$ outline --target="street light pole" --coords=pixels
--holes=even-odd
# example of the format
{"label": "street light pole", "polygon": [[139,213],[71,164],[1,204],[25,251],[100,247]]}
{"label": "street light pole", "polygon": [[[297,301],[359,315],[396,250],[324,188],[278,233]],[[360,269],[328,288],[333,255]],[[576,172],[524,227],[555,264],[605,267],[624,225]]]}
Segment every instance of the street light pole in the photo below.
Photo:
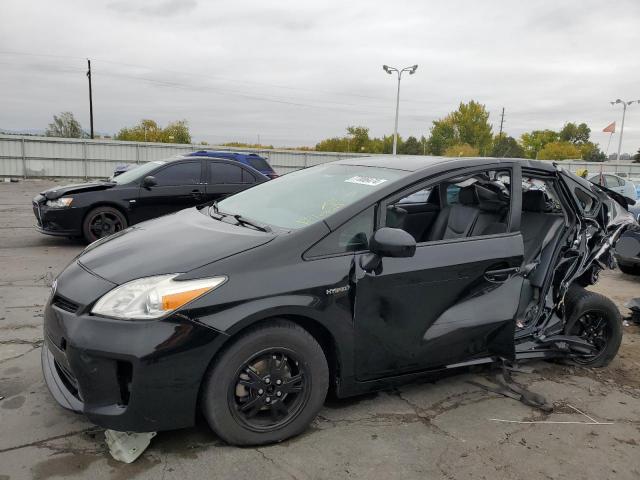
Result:
{"label": "street light pole", "polygon": [[387,73],[391,75],[393,71],[397,73],[397,87],[396,106],[395,119],[394,130],[393,153],[394,157],[397,153],[398,124],[399,112],[399,106],[400,88],[402,73],[406,71],[411,75],[414,74],[418,67],[418,65],[414,65],[410,67],[406,67],[402,69],[399,69],[385,65],[383,65],[383,70]]}
{"label": "street light pole", "polygon": [[628,106],[634,103],[640,103],[640,100],[630,101],[627,102],[620,99],[618,99],[614,102],[609,102],[613,105],[618,104],[622,104],[623,108],[623,113],[620,132],[619,141],[616,160],[618,163],[620,160],[620,155],[623,136],[625,119],[627,106]]}

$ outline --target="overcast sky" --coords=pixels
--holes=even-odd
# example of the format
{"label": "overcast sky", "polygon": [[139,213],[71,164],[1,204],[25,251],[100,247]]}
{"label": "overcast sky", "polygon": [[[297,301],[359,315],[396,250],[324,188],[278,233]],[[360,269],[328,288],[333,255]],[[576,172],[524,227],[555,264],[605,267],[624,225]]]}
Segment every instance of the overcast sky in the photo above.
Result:
{"label": "overcast sky", "polygon": [[[530,129],[560,129],[566,121],[585,122],[593,129],[592,138],[606,150],[608,134],[600,132],[609,122],[622,120],[622,106],[611,107],[610,100],[640,100],[640,1],[425,1],[240,1],[230,2],[195,0],[2,0],[0,18],[0,128],[13,130],[44,129],[56,112],[72,111],[86,130],[89,126],[86,57],[92,59],[95,131],[108,134],[149,117],[163,124],[171,120],[188,119],[195,142],[250,141],[278,145],[312,145],[324,137],[343,135],[347,125],[365,125],[374,136],[392,132],[395,106],[395,80],[380,67],[420,65],[415,75],[403,77],[399,129],[402,136],[427,134],[432,121],[455,109],[460,101],[476,100],[486,105],[496,132],[501,108],[505,107],[505,131],[514,137]],[[628,111],[622,152],[636,152],[640,146],[640,106],[633,104]],[[617,133],[609,150],[617,150]]]}

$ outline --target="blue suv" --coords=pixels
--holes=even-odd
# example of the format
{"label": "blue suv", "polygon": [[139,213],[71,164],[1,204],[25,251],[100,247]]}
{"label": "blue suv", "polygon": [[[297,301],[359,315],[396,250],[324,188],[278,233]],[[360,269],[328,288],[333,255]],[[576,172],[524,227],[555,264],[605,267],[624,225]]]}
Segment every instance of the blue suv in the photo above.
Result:
{"label": "blue suv", "polygon": [[202,150],[187,154],[184,156],[202,156],[234,160],[244,164],[253,168],[261,173],[271,179],[277,178],[278,174],[273,169],[265,158],[253,153],[243,153],[228,151]]}

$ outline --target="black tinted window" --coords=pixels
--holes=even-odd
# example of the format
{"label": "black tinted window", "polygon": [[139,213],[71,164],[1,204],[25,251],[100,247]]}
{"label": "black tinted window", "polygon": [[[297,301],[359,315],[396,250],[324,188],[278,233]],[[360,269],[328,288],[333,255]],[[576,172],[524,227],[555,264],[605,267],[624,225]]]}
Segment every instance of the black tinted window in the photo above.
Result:
{"label": "black tinted window", "polygon": [[246,170],[243,169],[242,173],[242,177],[243,183],[255,183],[256,179],[256,176]]}
{"label": "black tinted window", "polygon": [[201,173],[201,165],[199,161],[178,163],[169,166],[159,171],[154,174],[158,186],[192,185],[200,183]]}
{"label": "black tinted window", "polygon": [[271,171],[271,168],[269,164],[263,159],[259,157],[248,157],[247,160],[248,164],[252,167],[259,171]]}
{"label": "black tinted window", "polygon": [[243,183],[242,176],[242,168],[236,165],[218,162],[211,162],[209,166],[209,184],[234,184]]}

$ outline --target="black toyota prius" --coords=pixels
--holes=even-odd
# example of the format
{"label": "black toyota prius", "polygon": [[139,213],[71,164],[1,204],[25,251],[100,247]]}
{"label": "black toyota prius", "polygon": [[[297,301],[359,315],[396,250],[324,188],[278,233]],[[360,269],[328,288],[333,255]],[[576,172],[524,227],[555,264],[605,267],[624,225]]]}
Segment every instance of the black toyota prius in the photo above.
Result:
{"label": "black toyota prius", "polygon": [[584,290],[611,261],[609,249],[634,220],[625,209],[625,199],[547,163],[512,159],[354,158],[316,166],[259,185],[208,206],[187,209],[130,227],[90,245],[56,278],[45,311],[43,370],[48,389],[62,406],[83,413],[99,426],[120,431],[148,432],[193,426],[199,409],[221,439],[240,446],[281,441],[303,431],[316,416],[328,392],[344,397],[380,389],[427,373],[492,362],[561,357],[584,365],[605,366],[617,353],[622,336],[620,313],[609,299]]}
{"label": "black toyota prius", "polygon": [[204,157],[189,157],[148,162],[107,180],[52,188],[41,193],[33,199],[33,208],[37,223],[36,228],[42,233],[56,236],[81,237],[90,242],[123,230],[128,226],[186,208],[211,202],[270,179],[249,166],[228,159]]}

